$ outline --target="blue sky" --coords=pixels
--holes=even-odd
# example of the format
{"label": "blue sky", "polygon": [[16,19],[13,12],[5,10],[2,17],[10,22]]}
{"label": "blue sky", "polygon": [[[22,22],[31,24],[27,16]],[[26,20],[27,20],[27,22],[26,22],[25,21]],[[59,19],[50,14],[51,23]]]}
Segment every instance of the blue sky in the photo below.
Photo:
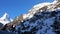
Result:
{"label": "blue sky", "polygon": [[16,17],[22,14],[23,14],[27,13],[29,9],[31,9],[34,5],[44,2],[52,2],[54,0],[0,0],[0,18],[6,11],[8,13],[10,17],[14,19]]}

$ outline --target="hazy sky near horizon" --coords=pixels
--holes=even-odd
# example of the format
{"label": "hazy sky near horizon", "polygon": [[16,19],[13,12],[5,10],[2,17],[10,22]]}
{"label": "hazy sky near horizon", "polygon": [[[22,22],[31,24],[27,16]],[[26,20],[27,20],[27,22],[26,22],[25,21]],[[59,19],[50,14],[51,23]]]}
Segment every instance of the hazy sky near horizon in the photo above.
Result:
{"label": "hazy sky near horizon", "polygon": [[22,14],[23,14],[27,13],[29,9],[31,9],[34,5],[44,2],[52,2],[54,0],[0,0],[0,18],[6,11],[12,19],[13,18],[14,18]]}

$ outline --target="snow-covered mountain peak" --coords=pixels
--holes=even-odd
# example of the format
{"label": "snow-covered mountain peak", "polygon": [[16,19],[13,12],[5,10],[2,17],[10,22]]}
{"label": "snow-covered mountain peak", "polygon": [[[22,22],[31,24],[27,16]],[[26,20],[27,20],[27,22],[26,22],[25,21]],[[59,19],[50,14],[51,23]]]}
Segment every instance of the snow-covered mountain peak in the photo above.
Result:
{"label": "snow-covered mountain peak", "polygon": [[55,0],[52,2],[48,2],[40,3],[38,4],[33,6],[33,8],[28,11],[32,11],[30,10],[35,11],[39,11],[40,9],[40,13],[41,12],[45,10],[48,10],[53,11],[59,7],[60,1],[59,3],[60,0]]}
{"label": "snow-covered mountain peak", "polygon": [[10,18],[8,14],[9,13],[5,13],[0,19],[0,23],[2,23],[4,25],[14,20]]}
{"label": "snow-covered mountain peak", "polygon": [[59,1],[55,0],[52,2],[48,2],[40,3],[36,5],[35,4],[33,8],[41,8],[45,6],[46,6],[55,4]]}
{"label": "snow-covered mountain peak", "polygon": [[60,8],[59,4],[60,6],[59,0],[55,0],[52,2],[48,2],[40,3],[32,7],[33,8],[29,10],[28,13],[29,14],[23,15],[23,17],[26,16],[25,19],[28,18],[29,19],[33,17],[33,15],[34,15],[39,12],[42,12],[46,10],[50,11],[54,11],[58,9],[60,9],[59,6]]}
{"label": "snow-covered mountain peak", "polygon": [[0,19],[5,19],[9,17],[9,16],[6,12]]}

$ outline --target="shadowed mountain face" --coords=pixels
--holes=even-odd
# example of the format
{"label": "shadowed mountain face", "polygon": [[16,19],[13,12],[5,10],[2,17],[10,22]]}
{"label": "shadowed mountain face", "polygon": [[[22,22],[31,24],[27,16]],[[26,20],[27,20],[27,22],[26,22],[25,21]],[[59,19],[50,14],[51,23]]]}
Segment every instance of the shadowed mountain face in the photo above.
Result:
{"label": "shadowed mountain face", "polygon": [[13,32],[3,31],[0,30],[0,34],[17,34]]}
{"label": "shadowed mountain face", "polygon": [[60,8],[59,10],[51,11],[49,12],[48,10],[41,12],[37,13],[31,18],[26,20],[21,24],[18,25],[14,28],[10,29],[11,32],[17,32],[19,34],[60,34]]}
{"label": "shadowed mountain face", "polygon": [[0,29],[3,25],[2,22],[1,24],[0,22]]}

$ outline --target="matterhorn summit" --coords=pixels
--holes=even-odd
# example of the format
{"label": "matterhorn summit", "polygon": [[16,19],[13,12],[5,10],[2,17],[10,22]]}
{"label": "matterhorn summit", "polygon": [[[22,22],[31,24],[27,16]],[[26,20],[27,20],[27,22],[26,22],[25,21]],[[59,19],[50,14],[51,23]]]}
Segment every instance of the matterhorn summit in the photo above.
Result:
{"label": "matterhorn summit", "polygon": [[4,25],[12,21],[13,21],[6,12],[0,19],[0,23],[2,23]]}

